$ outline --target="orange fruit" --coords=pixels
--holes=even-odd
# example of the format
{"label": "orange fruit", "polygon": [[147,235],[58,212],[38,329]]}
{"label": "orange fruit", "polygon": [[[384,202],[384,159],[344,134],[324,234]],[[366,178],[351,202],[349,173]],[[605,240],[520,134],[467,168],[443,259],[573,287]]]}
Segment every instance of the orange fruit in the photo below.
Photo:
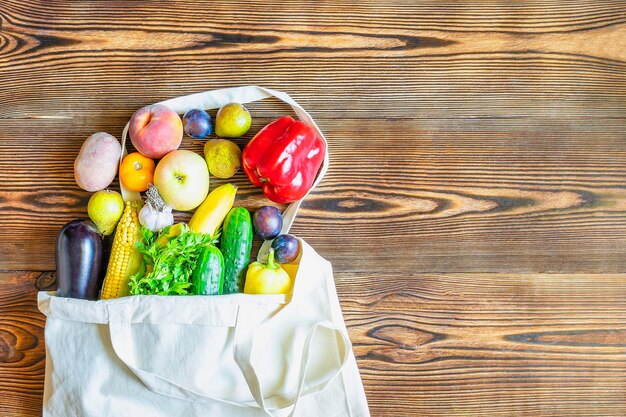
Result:
{"label": "orange fruit", "polygon": [[144,156],[138,152],[133,152],[135,153],[128,154],[123,160],[120,166],[120,179],[124,186],[131,191],[142,192],[148,190],[148,184],[153,183],[153,179],[155,168],[155,164],[153,160]]}

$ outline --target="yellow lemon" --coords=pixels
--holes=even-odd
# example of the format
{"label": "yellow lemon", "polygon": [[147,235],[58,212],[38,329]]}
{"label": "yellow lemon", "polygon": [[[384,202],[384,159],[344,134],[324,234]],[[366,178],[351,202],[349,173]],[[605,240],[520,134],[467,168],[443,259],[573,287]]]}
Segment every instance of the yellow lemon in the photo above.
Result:
{"label": "yellow lemon", "polygon": [[237,145],[233,142],[225,139],[215,139],[207,142],[204,147],[204,154],[210,173],[217,178],[230,178],[235,175],[235,174],[241,166],[241,151]]}

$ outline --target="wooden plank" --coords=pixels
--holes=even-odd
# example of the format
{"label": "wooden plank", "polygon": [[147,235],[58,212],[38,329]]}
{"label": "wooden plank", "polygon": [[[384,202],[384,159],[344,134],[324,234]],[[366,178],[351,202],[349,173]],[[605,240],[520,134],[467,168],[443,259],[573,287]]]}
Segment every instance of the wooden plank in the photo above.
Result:
{"label": "wooden plank", "polygon": [[[319,123],[328,136],[331,152],[331,171],[306,203],[293,229],[333,262],[337,271],[373,271],[383,262],[398,272],[622,272],[626,264],[626,190],[626,119],[611,122],[584,119],[576,122],[564,118],[556,127],[551,120],[459,120],[452,124],[445,120],[392,120],[320,119]],[[20,131],[20,136],[7,136],[0,144],[0,165],[4,178],[0,185],[0,225],[6,232],[0,242],[0,269],[54,269],[54,239],[62,223],[85,215],[89,195],[74,184],[72,163],[85,137],[97,129],[118,134],[127,119],[78,118],[74,121],[35,119],[24,125],[19,119],[0,120],[0,131]],[[253,209],[268,202],[240,171],[232,180],[241,187],[237,203]],[[182,146],[202,153],[202,143],[185,138]],[[27,155],[29,164],[15,164],[15,154]],[[271,119],[256,117],[253,132]],[[242,147],[252,133],[236,142]],[[213,186],[225,181],[212,179]],[[286,109],[277,107],[275,115]],[[33,171],[40,173],[35,181]]]}
{"label": "wooden plank", "polygon": [[[36,2],[37,8],[8,0],[2,7],[4,53],[0,54],[5,100],[0,100],[0,158],[6,179],[0,185],[0,209],[11,232],[0,241],[0,269],[53,269],[52,246],[57,229],[68,219],[85,215],[86,194],[78,190],[71,179],[71,162],[83,139],[97,129],[117,133],[137,107],[166,97],[228,85],[258,83],[287,89],[311,110],[331,139],[333,165],[328,178],[308,202],[294,231],[309,240],[341,270],[370,270],[378,260],[353,259],[357,246],[366,254],[388,245],[399,249],[384,258],[412,271],[485,271],[620,272],[624,265],[623,183],[625,74],[623,70],[623,2],[566,7],[544,2],[531,7],[490,3],[471,6],[452,3],[436,8],[431,3],[391,6],[383,12],[372,3],[338,19],[333,9],[322,5],[319,14],[309,15],[298,2],[287,16],[280,11],[267,17],[267,8],[251,5],[245,18],[229,13],[230,2],[210,8],[213,26],[186,23],[186,36],[171,19],[184,9],[173,2],[168,9],[110,3],[105,13],[91,13],[99,6],[87,3],[69,8],[57,3]],[[287,29],[277,30],[275,22],[304,14],[316,30],[298,20]],[[263,203],[250,188],[241,187],[241,202],[254,207]],[[272,106],[260,104],[253,110],[262,122],[277,114]],[[33,167],[15,163],[16,152],[42,170],[36,182],[32,181]],[[27,255],[34,246],[39,257]],[[242,174],[234,180],[246,184]]]}
{"label": "wooden plank", "polygon": [[[66,221],[84,215],[88,194],[75,187],[70,165],[83,139],[97,130],[118,134],[134,110],[143,105],[173,96],[234,85],[258,84],[286,90],[310,110],[330,139],[332,160],[329,175],[306,203],[293,230],[334,263],[339,294],[374,416],[558,415],[577,416],[626,415],[625,211],[626,149],[626,1],[537,1],[461,3],[453,0],[332,2],[289,1],[278,3],[215,1],[209,5],[198,1],[75,3],[5,0],[0,3],[0,225],[0,270],[53,270],[53,244],[58,228]],[[34,280],[49,282],[50,273],[0,272],[0,398],[0,415],[40,416],[43,381],[43,317],[36,309]],[[255,209],[266,202],[238,173],[234,180],[242,185],[238,203]],[[270,103],[252,105],[256,129],[284,110]],[[202,149],[186,139],[185,148]]]}
{"label": "wooden plank", "polygon": [[368,274],[335,273],[338,291],[373,416],[456,416],[479,415],[517,416],[563,416],[624,415],[626,411],[626,283],[624,275],[502,274],[398,274],[381,272]]}
{"label": "wooden plank", "polygon": [[[564,274],[397,274],[381,273],[336,273],[335,278],[345,318],[361,372],[373,416],[555,415],[584,416],[622,415],[626,413],[626,275]],[[0,272],[0,391],[11,394],[0,396],[0,413],[4,416],[39,416],[40,412],[44,370],[43,317],[37,310],[35,280],[50,282],[50,274]]]}
{"label": "wooden plank", "polygon": [[41,416],[41,411],[44,380],[45,350],[43,336],[43,329],[45,318],[38,310],[36,304],[36,281],[50,283],[50,274],[29,272],[0,272],[0,393],[0,415],[9,417],[26,416]]}
{"label": "wooden plank", "polygon": [[361,5],[291,2],[280,7],[236,2],[213,2],[209,8],[194,2],[167,2],[167,7],[123,2],[83,3],[69,7],[58,2],[5,0],[0,10],[3,25],[0,69],[3,73],[3,93],[7,99],[0,100],[1,117],[30,118],[66,118],[74,115],[121,116],[141,105],[175,95],[234,85],[261,84],[297,93],[305,105],[325,117],[417,117],[422,118],[563,116],[623,118],[625,79],[626,1],[576,2],[566,6],[556,0],[522,4],[493,1],[476,3],[440,2],[400,2],[383,7],[375,3]]}

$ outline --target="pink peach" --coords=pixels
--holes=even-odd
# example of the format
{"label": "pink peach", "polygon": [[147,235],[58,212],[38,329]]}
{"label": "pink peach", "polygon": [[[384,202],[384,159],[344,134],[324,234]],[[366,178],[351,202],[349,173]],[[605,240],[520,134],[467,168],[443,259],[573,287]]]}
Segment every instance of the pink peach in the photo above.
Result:
{"label": "pink peach", "polygon": [[134,147],[142,154],[147,157],[155,159],[160,159],[168,153],[175,150],[179,147],[182,140],[183,132],[183,126],[182,121],[178,114],[171,109],[163,105],[158,104],[144,107],[136,111],[131,119],[129,127],[129,136]]}

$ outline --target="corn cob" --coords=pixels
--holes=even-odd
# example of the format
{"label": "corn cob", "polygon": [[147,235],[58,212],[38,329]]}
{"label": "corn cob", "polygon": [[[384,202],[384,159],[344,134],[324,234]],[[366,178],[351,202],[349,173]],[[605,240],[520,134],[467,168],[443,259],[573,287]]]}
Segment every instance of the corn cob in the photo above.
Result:
{"label": "corn cob", "polygon": [[123,214],[117,226],[111,251],[111,255],[103,285],[101,295],[101,299],[108,299],[121,297],[129,295],[129,288],[128,283],[131,276],[136,273],[142,262],[142,256],[136,247],[136,242],[142,238],[141,228],[138,219],[138,213],[143,204],[141,201],[126,201]]}

